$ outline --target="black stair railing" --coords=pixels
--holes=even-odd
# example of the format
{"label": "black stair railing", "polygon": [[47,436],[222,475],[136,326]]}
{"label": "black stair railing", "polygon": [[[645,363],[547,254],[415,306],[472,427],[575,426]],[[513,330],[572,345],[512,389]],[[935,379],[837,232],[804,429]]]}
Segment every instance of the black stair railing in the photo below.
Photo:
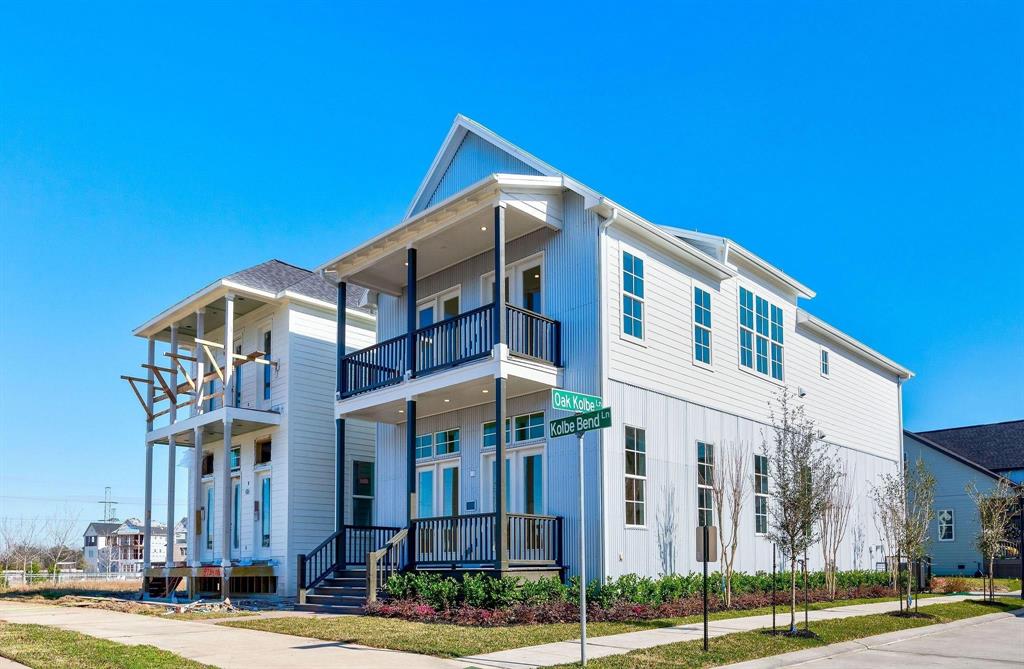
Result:
{"label": "black stair railing", "polygon": [[380,526],[356,526],[346,525],[339,531],[334,532],[309,553],[297,555],[297,583],[300,603],[305,603],[306,592],[315,587],[334,572],[344,569],[350,565],[365,565],[368,554],[378,549],[388,541],[400,528]]}

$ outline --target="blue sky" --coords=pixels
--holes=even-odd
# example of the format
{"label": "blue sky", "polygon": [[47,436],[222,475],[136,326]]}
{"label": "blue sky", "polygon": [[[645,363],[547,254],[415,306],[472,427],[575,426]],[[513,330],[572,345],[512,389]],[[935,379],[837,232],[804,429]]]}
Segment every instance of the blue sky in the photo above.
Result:
{"label": "blue sky", "polygon": [[[145,348],[129,331],[158,310],[222,275],[273,257],[310,267],[398,221],[456,113],[464,113],[655,222],[729,235],[818,291],[808,309],[917,372],[905,391],[905,423],[912,430],[1021,418],[1024,406],[1024,289],[1021,176],[1024,172],[1024,8],[1015,2],[677,3],[667,6],[519,4],[513,13],[498,5],[445,3],[417,13],[392,4],[381,12],[331,3],[249,7],[68,5],[39,10],[0,8],[0,412],[0,517],[51,516],[69,501],[86,520],[98,517],[104,485],[112,485],[120,516],[141,515],[144,452],[142,415],[120,374],[137,369]],[[157,452],[155,498],[165,504],[163,452]]]}

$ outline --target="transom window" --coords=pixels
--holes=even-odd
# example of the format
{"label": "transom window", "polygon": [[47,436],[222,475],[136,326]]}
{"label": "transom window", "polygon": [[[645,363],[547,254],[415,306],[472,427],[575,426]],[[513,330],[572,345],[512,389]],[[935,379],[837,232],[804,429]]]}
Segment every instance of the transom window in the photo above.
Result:
{"label": "transom window", "polygon": [[[496,447],[496,438],[495,421],[491,421],[483,423],[483,439],[482,446],[485,448],[492,448]],[[506,444],[512,443],[511,418],[505,418],[505,436]]]}
{"label": "transom window", "polygon": [[545,434],[544,417],[544,412],[537,412],[515,417],[515,441],[517,442],[543,438]]}
{"label": "transom window", "polygon": [[460,429],[455,429],[435,433],[435,449],[438,456],[458,453],[460,450]]}
{"label": "transom window", "polygon": [[201,476],[212,476],[214,472],[214,457],[212,453],[203,453],[201,463]]}
{"label": "transom window", "polygon": [[272,440],[267,439],[265,440],[256,442],[255,447],[255,463],[257,466],[262,465],[269,465],[272,460]]}
{"label": "transom window", "polygon": [[623,334],[638,339],[644,339],[644,260],[626,251],[622,251],[623,269],[622,275],[623,287]]}
{"label": "transom window", "polygon": [[700,363],[710,365],[712,361],[711,326],[711,294],[695,285],[694,290],[693,311],[694,333],[694,359]]}
{"label": "transom window", "polygon": [[416,457],[417,459],[433,457],[433,434],[416,435],[415,444]]}
{"label": "transom window", "polygon": [[754,485],[755,517],[755,530],[757,534],[766,534],[768,529],[768,460],[766,455],[754,455]]}
{"label": "transom window", "polygon": [[740,306],[739,318],[740,336],[740,365],[763,375],[782,381],[784,377],[784,313],[782,308],[768,302],[765,298],[755,295],[752,291],[741,287],[739,300]]}
{"label": "transom window", "polygon": [[625,425],[625,519],[626,525],[639,526],[645,526],[645,503],[646,463],[645,430]]}
{"label": "transom window", "polygon": [[954,541],[955,536],[954,519],[954,513],[952,509],[944,509],[937,512],[938,526],[938,541]]}
{"label": "transom window", "polygon": [[825,377],[829,377],[830,373],[830,368],[829,351],[823,347],[820,352],[820,370],[821,376]]}
{"label": "transom window", "polygon": [[240,446],[236,446],[231,448],[230,453],[230,468],[232,472],[240,470]]}
{"label": "transom window", "polygon": [[697,442],[697,475],[698,497],[698,525],[703,526],[714,526],[712,485],[714,474],[714,445],[703,442]]}

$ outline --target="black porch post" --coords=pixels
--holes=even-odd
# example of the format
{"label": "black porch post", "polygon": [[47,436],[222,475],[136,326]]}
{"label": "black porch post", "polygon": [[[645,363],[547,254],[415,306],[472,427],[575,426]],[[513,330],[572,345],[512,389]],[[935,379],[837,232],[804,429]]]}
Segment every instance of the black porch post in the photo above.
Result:
{"label": "black porch post", "polygon": [[417,516],[416,450],[416,401],[411,399],[406,401],[407,455],[407,483],[408,505],[408,536],[407,540],[408,552],[407,567],[411,569],[415,567],[416,543],[416,538],[412,520]]}
{"label": "black porch post", "polygon": [[[508,567],[508,527],[505,489],[507,485],[505,464],[506,450],[506,433],[504,428],[506,416],[506,380],[500,376],[495,376],[495,483],[495,569],[500,576]],[[504,287],[505,281],[505,205],[497,205],[494,210],[494,290],[493,295],[495,311],[493,321],[495,350],[503,355],[506,336],[506,315]]]}
{"label": "black porch post", "polygon": [[[345,523],[344,511],[345,505],[345,468],[346,460],[345,419],[338,417],[336,421],[336,461],[335,484],[336,488],[335,525],[336,536],[335,559],[336,564],[343,568],[345,564],[344,540],[343,531]],[[343,360],[347,352],[346,346],[347,316],[346,305],[347,283],[342,281],[337,284],[337,328],[336,339],[337,343],[336,380],[337,399],[341,398],[345,390],[345,379],[343,365]]]}
{"label": "black porch post", "polygon": [[417,300],[417,249],[409,247],[407,251],[407,287],[406,291],[407,303],[407,367],[410,377],[414,377],[417,366],[416,361]]}

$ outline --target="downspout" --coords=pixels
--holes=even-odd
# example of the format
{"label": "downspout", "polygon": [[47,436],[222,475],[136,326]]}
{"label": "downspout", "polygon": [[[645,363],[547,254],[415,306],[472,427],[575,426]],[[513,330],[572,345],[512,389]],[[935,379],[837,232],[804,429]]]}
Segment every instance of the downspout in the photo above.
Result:
{"label": "downspout", "polygon": [[[599,318],[600,345],[599,358],[599,377],[601,398],[607,400],[609,385],[609,331],[607,261],[607,229],[619,218],[618,208],[612,207],[610,215],[599,225],[598,246],[598,260],[597,264],[598,274]],[[608,537],[608,518],[605,512],[606,505],[605,452],[606,441],[605,430],[599,430],[600,449],[599,454],[601,515],[602,523],[601,541],[602,547],[602,576],[606,578],[609,574]]]}

